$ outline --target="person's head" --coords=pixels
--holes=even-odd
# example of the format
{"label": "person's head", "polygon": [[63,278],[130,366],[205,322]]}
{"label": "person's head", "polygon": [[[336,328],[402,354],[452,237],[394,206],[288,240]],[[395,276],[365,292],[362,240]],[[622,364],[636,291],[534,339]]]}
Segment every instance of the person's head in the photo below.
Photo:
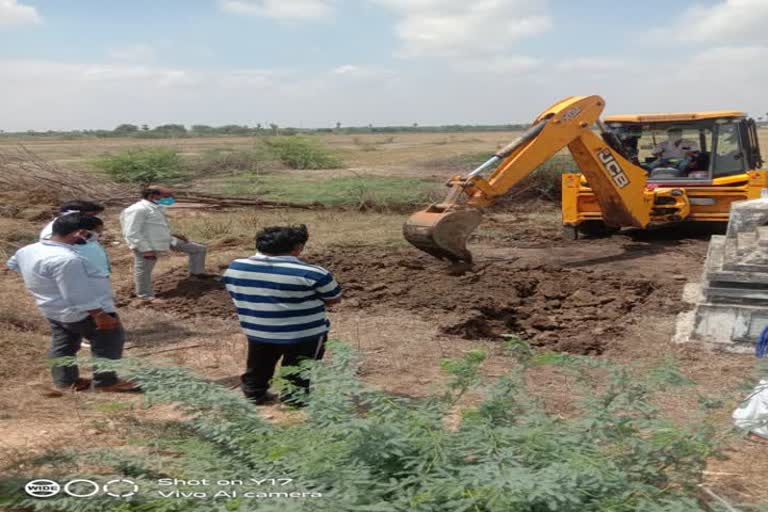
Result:
{"label": "person's head", "polygon": [[95,227],[91,230],[90,237],[86,240],[98,240],[102,234],[104,230],[104,224],[102,219],[98,217],[91,217],[96,223]]}
{"label": "person's head", "polygon": [[667,130],[667,134],[668,138],[671,142],[676,142],[682,139],[683,133],[681,129],[679,128],[671,128]]}
{"label": "person's head", "polygon": [[157,204],[169,206],[175,203],[175,198],[172,190],[166,187],[158,186],[152,186],[142,189],[142,198]]}
{"label": "person's head", "polygon": [[103,222],[97,217],[90,216],[77,212],[60,216],[54,222],[52,228],[52,240],[68,244],[82,244],[98,233],[100,228],[103,228]]}
{"label": "person's head", "polygon": [[97,215],[103,211],[104,211],[104,206],[93,202],[80,200],[74,200],[63,203],[59,209],[59,213],[75,212],[79,212],[84,215],[93,216]]}
{"label": "person's head", "polygon": [[259,253],[267,255],[285,255],[298,256],[303,250],[308,238],[308,233],[306,225],[298,225],[294,226],[279,226],[267,227],[258,232],[256,236],[256,247]]}

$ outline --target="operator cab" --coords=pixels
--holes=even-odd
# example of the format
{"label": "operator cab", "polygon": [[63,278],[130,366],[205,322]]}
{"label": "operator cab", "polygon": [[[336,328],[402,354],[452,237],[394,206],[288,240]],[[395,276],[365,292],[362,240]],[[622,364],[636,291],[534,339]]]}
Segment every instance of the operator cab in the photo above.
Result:
{"label": "operator cab", "polygon": [[648,183],[695,186],[712,184],[716,179],[744,175],[750,170],[762,167],[755,122],[740,112],[708,112],[685,114],[660,114],[629,116],[610,116],[605,119],[606,124],[622,144],[623,153],[628,159],[648,171]]}

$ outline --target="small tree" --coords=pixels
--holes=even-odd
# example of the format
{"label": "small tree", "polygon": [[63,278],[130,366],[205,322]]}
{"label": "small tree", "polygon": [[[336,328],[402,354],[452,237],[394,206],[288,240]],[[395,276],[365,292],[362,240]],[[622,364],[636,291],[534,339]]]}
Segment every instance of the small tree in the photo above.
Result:
{"label": "small tree", "polygon": [[155,127],[152,131],[156,134],[167,137],[181,137],[187,135],[187,130],[185,126],[180,124],[166,124]]}
{"label": "small tree", "polygon": [[129,135],[135,133],[139,131],[139,126],[132,124],[121,124],[112,131],[116,135]]}

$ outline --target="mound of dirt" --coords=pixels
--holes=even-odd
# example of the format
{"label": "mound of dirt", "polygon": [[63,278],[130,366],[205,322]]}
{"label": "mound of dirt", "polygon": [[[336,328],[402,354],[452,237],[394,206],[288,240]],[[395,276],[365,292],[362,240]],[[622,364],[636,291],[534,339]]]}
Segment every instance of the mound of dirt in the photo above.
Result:
{"label": "mound of dirt", "polygon": [[524,266],[502,261],[489,263],[468,272],[454,271],[445,264],[413,252],[392,252],[349,249],[337,249],[334,253],[312,257],[311,261],[332,270],[345,290],[345,306],[371,310],[395,308],[417,313],[437,322],[443,333],[471,339],[484,338],[500,338],[505,334],[517,334],[534,344],[572,353],[591,354],[602,352],[608,343],[622,333],[628,324],[637,321],[636,315],[663,310],[667,314],[676,307],[679,285],[659,283],[646,279],[631,278],[623,274],[594,270],[569,269],[551,266]]}
{"label": "mound of dirt", "polygon": [[157,308],[181,318],[189,318],[205,316],[223,318],[236,318],[236,313],[232,301],[222,282],[211,279],[198,279],[189,277],[187,269],[177,269],[158,276],[154,280],[155,293],[163,302],[158,304]]}
{"label": "mound of dirt", "polygon": [[[502,339],[505,334],[517,334],[535,345],[578,354],[600,354],[613,339],[621,336],[627,325],[655,312],[674,313],[680,285],[632,277],[619,273],[593,269],[573,269],[544,265],[524,265],[511,261],[494,261],[468,271],[454,268],[414,251],[389,252],[379,248],[351,248],[343,247],[324,254],[308,255],[305,260],[333,271],[345,292],[345,300],[340,310],[367,310],[371,312],[399,310],[417,314],[436,323],[443,334],[472,339]],[[157,295],[165,301],[159,307],[182,318],[205,316],[232,318],[236,316],[230,299],[221,281],[188,279],[184,270],[180,269],[156,278]]]}

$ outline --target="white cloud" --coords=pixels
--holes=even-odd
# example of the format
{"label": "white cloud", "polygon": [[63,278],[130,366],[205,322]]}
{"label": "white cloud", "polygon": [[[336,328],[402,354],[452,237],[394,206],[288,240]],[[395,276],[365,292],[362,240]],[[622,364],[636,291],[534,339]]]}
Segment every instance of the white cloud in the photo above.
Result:
{"label": "white cloud", "polygon": [[341,75],[348,74],[346,75],[353,74],[359,72],[361,68],[359,66],[351,65],[344,65],[334,68],[333,73]]}
{"label": "white cloud", "polygon": [[41,23],[41,19],[35,7],[19,4],[17,0],[0,0],[0,28],[20,25]]}
{"label": "white cloud", "polygon": [[606,73],[616,71],[631,71],[634,64],[626,61],[612,58],[592,57],[581,57],[558,62],[555,67],[558,71],[572,73]]}
{"label": "white cloud", "polygon": [[750,42],[768,42],[768,32],[765,27],[768,23],[768,0],[722,0],[717,4],[708,6],[698,5],[687,10],[671,32],[677,35],[682,40],[693,42],[714,42],[718,44],[744,44]]}
{"label": "white cloud", "polygon": [[533,0],[370,0],[396,12],[401,19],[396,26],[396,32],[402,44],[402,56],[459,56],[500,52],[516,41],[545,32],[553,25],[547,11],[547,2]]}
{"label": "white cloud", "polygon": [[[330,127],[338,120],[346,126],[356,125],[514,123],[527,123],[552,103],[567,96],[598,94],[606,99],[608,113],[736,109],[758,114],[766,112],[764,86],[768,81],[768,66],[757,66],[753,63],[768,61],[768,46],[759,45],[742,47],[719,47],[701,51],[682,61],[676,58],[659,59],[654,55],[631,59],[621,72],[610,72],[622,63],[600,55],[565,61],[539,60],[521,56],[488,56],[482,59],[423,60],[416,65],[401,61],[397,68],[381,68],[354,62],[311,73],[298,69],[200,69],[126,63],[96,64],[90,63],[70,64],[50,61],[0,60],[0,97],[15,99],[5,104],[0,122],[1,130],[111,128],[125,122],[154,125],[172,122],[210,125],[276,123],[281,126]],[[498,72],[488,75],[488,67]]]}
{"label": "white cloud", "polygon": [[535,58],[524,56],[489,56],[478,59],[459,59],[452,62],[450,66],[458,71],[473,73],[492,73],[510,75],[516,75],[525,74],[533,70],[541,65],[541,61]]}
{"label": "white cloud", "polygon": [[107,52],[107,54],[111,59],[119,61],[136,62],[146,62],[154,60],[156,54],[155,50],[152,46],[145,44],[135,44],[133,45],[111,48]]}
{"label": "white cloud", "polygon": [[261,16],[279,19],[306,19],[325,18],[333,13],[334,0],[219,0],[219,4],[222,10],[230,13]]}

